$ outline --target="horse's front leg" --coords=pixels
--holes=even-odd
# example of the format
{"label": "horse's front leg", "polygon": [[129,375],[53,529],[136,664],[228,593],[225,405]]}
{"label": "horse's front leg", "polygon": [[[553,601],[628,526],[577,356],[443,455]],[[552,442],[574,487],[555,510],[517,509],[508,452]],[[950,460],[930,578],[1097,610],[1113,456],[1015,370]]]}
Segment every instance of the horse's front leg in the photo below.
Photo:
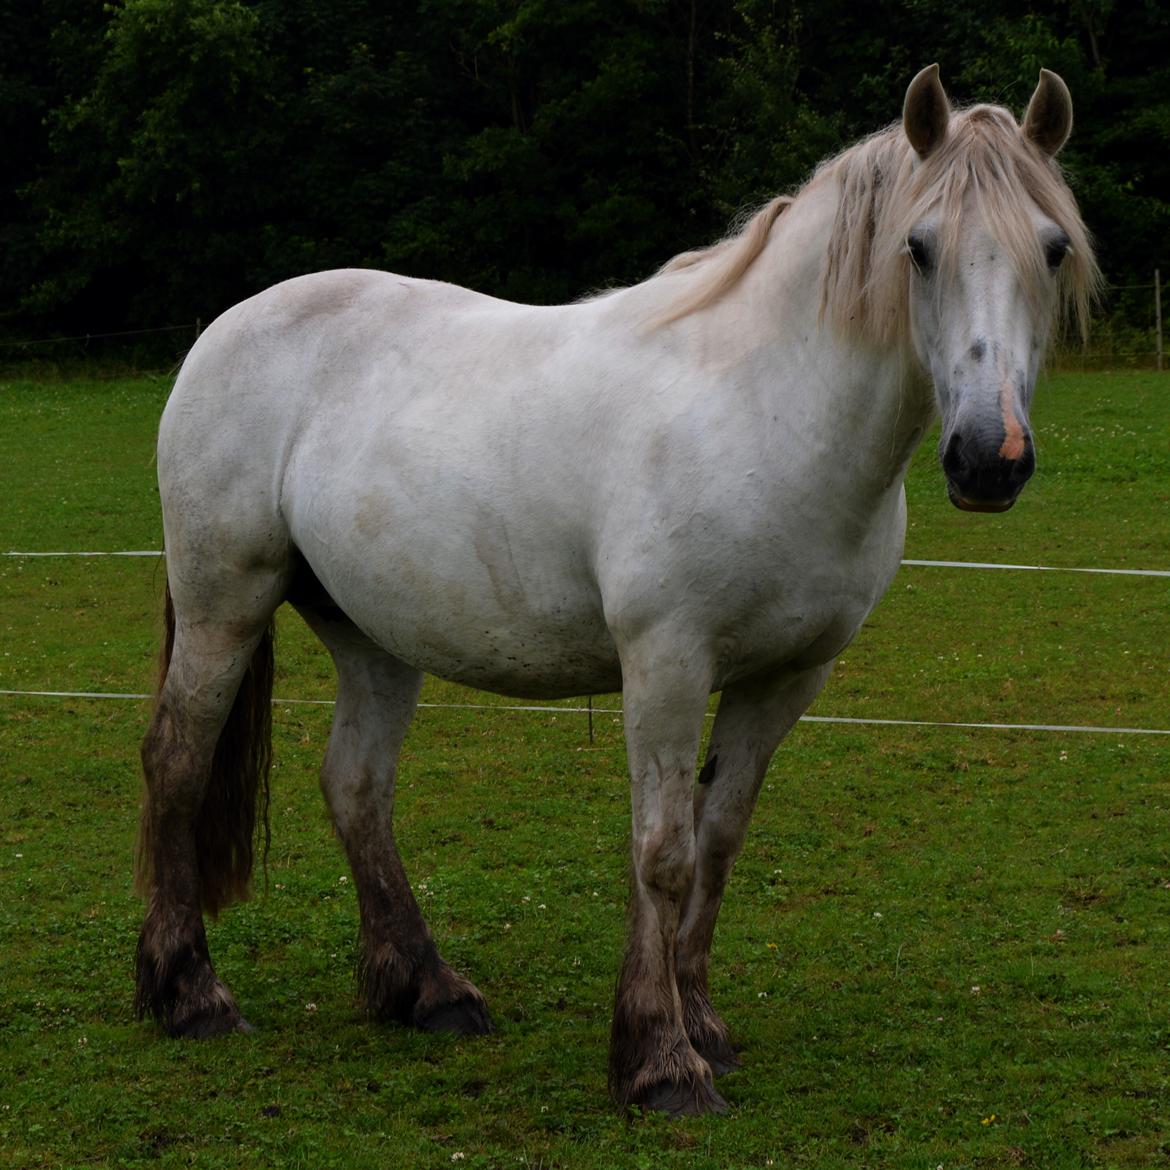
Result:
{"label": "horse's front leg", "polygon": [[676,975],[676,951],[680,911],[693,875],[695,856],[693,797],[696,757],[708,692],[705,672],[680,669],[677,647],[672,657],[623,659],[623,702],[632,798],[632,871],[627,944],[617,988],[611,1039],[609,1075],[611,1093],[620,1105],[639,1104],[675,1115],[723,1111],[727,1106],[714,1089],[711,1069],[687,1039]]}
{"label": "horse's front leg", "polygon": [[687,1034],[693,1046],[719,1075],[738,1067],[739,1061],[727,1028],[711,1004],[708,983],[709,953],[726,883],[744,842],[749,821],[767,768],[778,744],[812,702],[828,677],[832,664],[797,673],[787,672],[730,686],[723,692],[694,803],[696,846],[695,870],[682,913],[677,950],[678,979]]}

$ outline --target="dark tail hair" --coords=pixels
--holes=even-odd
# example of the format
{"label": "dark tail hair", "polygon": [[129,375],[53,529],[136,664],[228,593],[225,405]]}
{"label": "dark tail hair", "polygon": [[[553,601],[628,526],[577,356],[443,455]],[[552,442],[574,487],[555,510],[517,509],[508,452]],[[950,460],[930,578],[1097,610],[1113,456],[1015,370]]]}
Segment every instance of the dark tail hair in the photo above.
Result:
{"label": "dark tail hair", "polygon": [[[269,775],[271,760],[271,703],[274,661],[274,623],[270,621],[258,643],[215,747],[209,780],[194,828],[202,907],[210,915],[250,895],[256,838],[262,837],[265,870],[270,839],[269,814]],[[149,788],[142,812],[136,860],[136,885],[141,893],[149,895],[153,854]],[[165,630],[160,655],[155,707],[169,668],[175,636],[175,615],[169,584],[165,596]]]}

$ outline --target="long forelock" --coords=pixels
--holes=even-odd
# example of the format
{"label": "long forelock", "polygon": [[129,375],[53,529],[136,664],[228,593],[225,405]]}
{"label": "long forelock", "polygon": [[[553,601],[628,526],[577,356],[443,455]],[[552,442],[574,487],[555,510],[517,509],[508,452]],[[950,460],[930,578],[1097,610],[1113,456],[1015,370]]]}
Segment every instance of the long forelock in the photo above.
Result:
{"label": "long forelock", "polygon": [[953,113],[945,140],[929,158],[919,164],[899,124],[890,127],[826,162],[809,185],[834,180],[839,189],[839,202],[822,287],[821,313],[839,330],[881,344],[908,342],[910,261],[906,253],[906,235],[927,216],[938,224],[940,249],[937,262],[945,273],[955,267],[961,228],[966,216],[977,215],[1002,245],[1038,315],[1050,301],[1051,280],[1042,250],[1038,247],[1031,213],[1033,205],[1068,234],[1071,247],[1057,279],[1059,305],[1084,334],[1099,275],[1088,234],[1059,166],[1027,141],[1007,110],[998,107],[976,106]]}

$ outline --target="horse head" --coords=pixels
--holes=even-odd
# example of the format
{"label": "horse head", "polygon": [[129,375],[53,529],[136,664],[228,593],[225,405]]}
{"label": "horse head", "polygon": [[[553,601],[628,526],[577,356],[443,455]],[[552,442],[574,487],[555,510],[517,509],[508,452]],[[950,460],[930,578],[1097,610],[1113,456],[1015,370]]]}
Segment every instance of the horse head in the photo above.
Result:
{"label": "horse head", "polygon": [[1069,89],[1057,75],[1044,69],[1020,125],[1001,107],[978,106],[962,111],[952,111],[934,64],[917,74],[906,93],[902,126],[913,152],[913,220],[905,224],[904,253],[907,264],[910,338],[918,359],[931,377],[942,422],[939,455],[952,503],[963,510],[997,512],[1010,508],[1035,469],[1036,461],[1028,414],[1035,383],[1063,294],[1085,281],[1087,269],[1071,275],[1065,270],[1074,252],[1089,258],[1090,248],[1054,159],[1067,139],[1073,122]]}

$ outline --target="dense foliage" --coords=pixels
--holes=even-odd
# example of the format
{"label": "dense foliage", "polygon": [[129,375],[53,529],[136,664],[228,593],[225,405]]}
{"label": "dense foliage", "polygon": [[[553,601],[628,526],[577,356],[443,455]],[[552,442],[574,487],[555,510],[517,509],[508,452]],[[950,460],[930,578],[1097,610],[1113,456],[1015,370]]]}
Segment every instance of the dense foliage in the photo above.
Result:
{"label": "dense foliage", "polygon": [[[447,279],[520,300],[550,301],[642,277],[672,254],[720,235],[738,209],[800,182],[820,158],[898,116],[906,83],[921,65],[937,60],[953,97],[1024,105],[1042,64],[1060,71],[1073,91],[1079,121],[1064,160],[1114,285],[1148,283],[1155,264],[1170,268],[1170,11],[1162,0],[1047,0],[1027,6],[992,0],[973,6],[943,0],[468,0],[4,0],[0,52],[0,111],[7,157],[0,197],[0,329],[100,330],[205,319],[253,291],[292,274],[338,265],[367,265]],[[1140,327],[1150,312],[1118,291],[1109,304]]]}

